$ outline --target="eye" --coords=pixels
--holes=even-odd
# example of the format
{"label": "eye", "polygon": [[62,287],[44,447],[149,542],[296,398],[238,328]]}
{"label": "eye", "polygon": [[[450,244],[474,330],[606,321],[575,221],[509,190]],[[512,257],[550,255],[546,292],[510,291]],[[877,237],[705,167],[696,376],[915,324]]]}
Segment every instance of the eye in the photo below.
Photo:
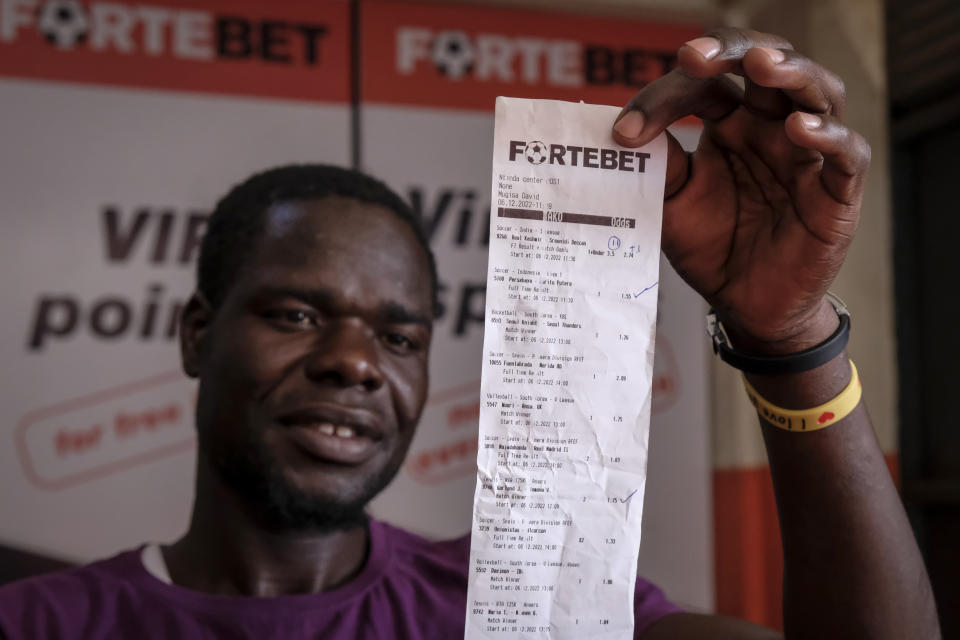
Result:
{"label": "eye", "polygon": [[399,333],[386,333],[384,336],[384,341],[395,350],[402,352],[414,351],[417,347],[416,343],[407,336]]}
{"label": "eye", "polygon": [[265,315],[268,319],[284,328],[308,328],[317,325],[317,318],[309,312],[299,309],[285,309],[281,308],[268,311]]}
{"label": "eye", "polygon": [[314,322],[313,318],[306,312],[299,310],[286,310],[283,315],[283,319],[288,323],[301,325],[313,324]]}

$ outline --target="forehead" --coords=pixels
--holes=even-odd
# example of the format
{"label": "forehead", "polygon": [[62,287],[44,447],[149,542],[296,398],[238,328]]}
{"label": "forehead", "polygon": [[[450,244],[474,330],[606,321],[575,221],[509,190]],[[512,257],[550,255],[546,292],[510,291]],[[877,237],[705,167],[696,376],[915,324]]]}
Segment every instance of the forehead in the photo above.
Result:
{"label": "forehead", "polygon": [[410,226],[387,207],[341,196],[330,196],[318,199],[282,202],[271,206],[265,213],[262,233],[245,268],[244,280],[248,286],[289,286],[301,288],[322,288],[340,294],[346,303],[369,301],[397,301],[426,310],[431,308],[431,276],[427,255]]}

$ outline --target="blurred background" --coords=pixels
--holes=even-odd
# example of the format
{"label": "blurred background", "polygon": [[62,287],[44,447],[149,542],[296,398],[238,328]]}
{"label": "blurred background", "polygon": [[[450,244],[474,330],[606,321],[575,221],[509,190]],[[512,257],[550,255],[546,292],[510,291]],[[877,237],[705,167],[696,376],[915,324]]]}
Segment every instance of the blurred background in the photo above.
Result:
{"label": "blurred background", "polygon": [[[638,89],[673,67],[677,47],[714,25],[730,25],[775,32],[845,79],[848,99],[847,121],[873,145],[873,161],[860,230],[835,289],[853,311],[852,357],[857,361],[880,443],[904,497],[935,587],[945,638],[960,637],[960,428],[951,400],[960,360],[959,304],[953,279],[960,271],[956,149],[960,148],[960,5],[950,0],[861,0],[782,2],[767,0],[525,0],[482,2],[157,0],[153,3],[88,0],[0,0],[0,263],[5,314],[0,331],[0,582],[102,557],[150,540],[165,543],[184,532],[191,504],[194,460],[193,385],[180,374],[175,320],[193,285],[193,269],[207,214],[221,194],[251,173],[280,163],[317,161],[361,168],[388,182],[420,213],[439,259],[443,313],[435,330],[431,393],[405,469],[371,508],[375,515],[433,538],[460,536],[469,530],[474,478],[490,196],[493,102],[498,94],[622,105]],[[650,449],[640,570],[682,605],[780,627],[781,556],[772,490],[756,419],[735,372],[713,360],[703,328],[703,304],[663,262]],[[691,118],[673,127],[685,147],[695,147],[700,125]]]}

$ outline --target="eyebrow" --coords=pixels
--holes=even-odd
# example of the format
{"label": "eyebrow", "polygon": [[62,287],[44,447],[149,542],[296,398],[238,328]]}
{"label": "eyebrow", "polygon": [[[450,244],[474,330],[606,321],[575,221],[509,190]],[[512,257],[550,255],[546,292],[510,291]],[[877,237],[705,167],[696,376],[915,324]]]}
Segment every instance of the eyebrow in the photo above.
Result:
{"label": "eyebrow", "polygon": [[390,324],[421,324],[427,326],[432,326],[432,317],[414,311],[400,304],[393,302],[386,302],[378,307],[377,314],[381,319]]}
{"label": "eyebrow", "polygon": [[[255,298],[272,297],[286,297],[296,299],[312,307],[319,309],[337,309],[336,297],[331,290],[323,289],[308,289],[292,287],[265,287],[256,294]],[[419,312],[394,301],[387,301],[380,304],[374,309],[373,314],[379,321],[390,324],[420,324],[428,327],[433,325],[433,317]]]}

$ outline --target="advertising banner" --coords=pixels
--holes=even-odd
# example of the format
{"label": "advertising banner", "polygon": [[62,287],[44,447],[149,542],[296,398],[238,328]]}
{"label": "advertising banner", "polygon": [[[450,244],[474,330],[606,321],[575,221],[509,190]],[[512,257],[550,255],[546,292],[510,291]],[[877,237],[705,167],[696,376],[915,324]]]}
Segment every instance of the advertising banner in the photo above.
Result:
{"label": "advertising banner", "polygon": [[7,275],[0,284],[6,319],[0,325],[0,440],[0,543],[77,561],[90,560],[148,540],[170,540],[184,531],[192,502],[195,442],[193,426],[194,386],[181,372],[176,337],[178,313],[193,288],[195,263],[208,212],[227,188],[256,170],[287,162],[324,161],[342,165],[350,162],[349,7],[348,2],[188,2],[159,0],[158,4],[60,0],[0,0],[0,140],[0,212],[6,228],[0,236],[0,266]]}

